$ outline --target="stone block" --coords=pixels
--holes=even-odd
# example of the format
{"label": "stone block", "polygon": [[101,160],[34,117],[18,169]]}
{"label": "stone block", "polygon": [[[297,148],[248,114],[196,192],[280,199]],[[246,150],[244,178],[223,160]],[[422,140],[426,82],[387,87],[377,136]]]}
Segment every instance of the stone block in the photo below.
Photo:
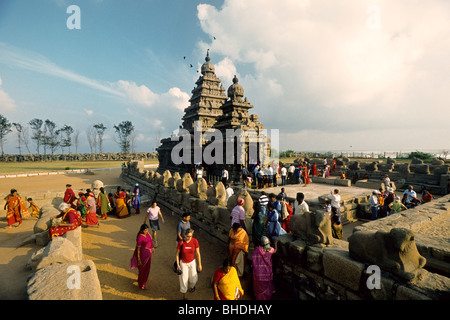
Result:
{"label": "stone block", "polygon": [[70,241],[79,252],[82,258],[82,231],[81,227],[79,227],[71,231],[66,232],[62,237]]}
{"label": "stone block", "polygon": [[350,258],[348,251],[342,250],[338,250],[335,249],[331,250],[324,250],[323,258],[323,263],[324,275],[335,282],[344,286],[354,291],[358,291],[360,286],[360,281],[362,273],[365,269],[365,265]]}
{"label": "stone block", "polygon": [[311,246],[308,246],[306,252],[306,265],[307,269],[314,272],[321,273],[323,272],[323,267],[322,258],[324,253],[323,252],[323,248]]}
{"label": "stone block", "polygon": [[347,179],[334,179],[334,185],[341,186],[350,187],[351,185],[351,180]]}
{"label": "stone block", "polygon": [[[38,270],[29,280],[27,284],[27,291],[29,300],[68,300],[72,301],[77,300],[102,300],[102,294],[95,264],[89,260],[84,260],[80,261],[52,265]],[[79,281],[77,281],[77,275],[79,275]]]}
{"label": "stone block", "polygon": [[33,229],[34,233],[40,233],[40,232],[48,230],[48,229],[51,225],[51,218],[57,215],[61,212],[59,210],[50,205],[46,205],[41,208],[40,218],[36,221],[36,222]]}
{"label": "stone block", "polygon": [[62,237],[54,237],[45,248],[42,253],[41,258],[39,262],[36,266],[36,269],[40,269],[51,265],[82,260],[82,255],[80,251],[71,241],[66,239]]}
{"label": "stone block", "polygon": [[356,231],[348,238],[349,244],[349,253],[352,258],[371,264],[378,265],[381,269],[396,275],[403,279],[410,281],[415,278],[420,270],[426,264],[426,259],[420,255],[416,246],[414,238],[414,233],[410,230],[402,228],[392,228],[389,232],[379,231]]}

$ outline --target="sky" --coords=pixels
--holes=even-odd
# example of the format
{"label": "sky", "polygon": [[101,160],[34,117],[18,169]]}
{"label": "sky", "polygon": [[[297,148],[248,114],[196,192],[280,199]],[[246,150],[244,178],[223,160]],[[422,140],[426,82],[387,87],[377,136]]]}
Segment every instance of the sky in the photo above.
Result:
{"label": "sky", "polygon": [[[158,144],[158,139],[167,137],[182,124],[183,111],[187,106],[208,49],[218,77],[227,89],[236,74],[248,100],[254,107],[250,112],[258,115],[266,129],[279,129],[280,149],[297,151],[360,150],[403,151],[450,150],[450,2],[446,0],[342,0],[338,1],[308,0],[173,0],[169,1],[157,0],[0,0],[0,113],[10,121],[26,124],[34,118],[51,120],[61,127],[67,124],[80,131],[78,152],[90,152],[86,132],[93,124],[102,123],[106,126],[103,147],[106,152],[119,152],[113,127],[123,121],[131,121],[135,127],[136,138],[135,152],[153,152]],[[5,153],[18,153],[15,133],[7,135]],[[73,4],[79,8],[79,15],[71,9]],[[29,148],[36,151],[32,141]]]}

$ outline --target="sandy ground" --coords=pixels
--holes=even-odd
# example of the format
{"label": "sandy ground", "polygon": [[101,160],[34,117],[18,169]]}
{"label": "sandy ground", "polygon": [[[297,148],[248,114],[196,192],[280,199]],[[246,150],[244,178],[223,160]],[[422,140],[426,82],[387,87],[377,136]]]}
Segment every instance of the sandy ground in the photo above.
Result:
{"label": "sandy ground", "polygon": [[[151,270],[146,290],[142,290],[137,287],[137,269],[130,270],[129,265],[135,246],[135,239],[140,226],[144,222],[145,214],[135,215],[133,210],[133,215],[125,219],[118,219],[112,216],[106,221],[100,219],[100,228],[84,228],[82,237],[84,258],[93,260],[96,265],[104,299],[132,299],[136,300],[153,299],[165,299],[174,300],[181,299],[182,295],[179,291],[178,277],[172,270],[176,249],[176,228],[179,218],[163,211],[165,223],[160,222],[161,230],[157,233],[158,247],[153,255]],[[35,218],[24,220],[21,226],[7,229],[7,224],[4,218],[6,213],[3,209],[4,201],[2,201],[0,212],[0,300],[12,299],[17,300],[27,299],[26,288],[26,279],[33,272],[26,269],[26,262],[39,247],[31,244],[19,247],[23,239],[32,234]],[[95,175],[75,174],[65,174],[49,176],[14,178],[3,179],[0,183],[0,194],[3,199],[9,192],[10,188],[16,188],[19,192],[24,194],[28,191],[64,191],[66,183],[71,183],[74,190],[85,189],[91,186],[92,181],[97,180],[103,181],[105,185],[125,185],[123,181],[119,179],[120,169],[97,171]],[[188,298],[197,300],[212,299],[211,278],[216,268],[220,266],[226,256],[225,245],[195,227],[194,237],[199,240],[202,259],[203,270],[199,275],[199,281],[194,293],[189,294]],[[144,213],[148,206],[144,205],[140,211]],[[243,298],[251,299],[250,291]]]}
{"label": "sandy ground", "polygon": [[[84,228],[82,237],[84,258],[92,260],[96,264],[104,300],[125,299],[139,300],[154,299],[178,300],[183,296],[179,291],[178,277],[172,270],[176,247],[176,228],[179,218],[168,212],[162,211],[166,223],[160,222],[161,230],[157,233],[158,247],[153,255],[151,270],[146,290],[139,289],[137,285],[137,270],[129,270],[129,264],[135,245],[135,239],[140,226],[144,221],[147,206],[143,205],[140,216],[133,213],[128,219],[118,219],[112,216],[106,221],[101,220],[99,228]],[[17,300],[27,299],[26,288],[26,279],[33,272],[26,269],[26,262],[39,247],[31,244],[19,247],[22,240],[31,234],[36,219],[26,219],[20,227],[7,230],[3,200],[0,213],[0,300],[12,299]],[[120,168],[102,171],[96,171],[95,175],[77,174],[64,174],[49,176],[24,177],[3,179],[0,183],[0,194],[2,198],[14,187],[21,193],[29,191],[65,191],[65,183],[71,183],[74,190],[89,188],[94,180],[101,180],[106,185],[126,185],[119,178]],[[214,272],[221,264],[226,255],[225,245],[196,227],[195,231],[194,237],[198,239],[202,258],[203,270],[199,275],[199,281],[195,292],[190,294],[188,298],[198,300],[212,300],[211,278]],[[312,184],[307,187],[296,185],[285,186],[288,196],[294,196],[300,189],[308,198],[329,192],[334,186]],[[252,299],[251,285],[249,277],[241,281],[246,293],[242,299]],[[360,188],[341,188],[342,193],[362,194],[368,191]],[[277,187],[265,191],[278,193],[281,187]],[[281,292],[273,298],[285,299]]]}

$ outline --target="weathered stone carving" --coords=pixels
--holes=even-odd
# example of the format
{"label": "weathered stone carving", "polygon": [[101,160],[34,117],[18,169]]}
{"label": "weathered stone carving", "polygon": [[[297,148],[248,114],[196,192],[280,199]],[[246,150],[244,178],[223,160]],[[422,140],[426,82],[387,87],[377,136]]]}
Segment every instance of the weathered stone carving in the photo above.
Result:
{"label": "weathered stone carving", "polygon": [[193,181],[191,176],[189,173],[185,173],[182,178],[176,182],[176,187],[179,192],[188,193],[189,193],[189,186],[193,184]]}
{"label": "weathered stone carving", "polygon": [[196,198],[203,199],[207,199],[207,193],[206,195],[207,189],[207,183],[205,179],[204,178],[200,178],[195,181],[195,183],[191,184],[189,187],[189,194],[194,197]]}
{"label": "weathered stone carving", "polygon": [[181,177],[179,173],[180,172],[175,172],[173,176],[170,178],[169,178],[168,182],[168,186],[172,189],[176,189],[176,185],[177,181],[181,179]]}
{"label": "weathered stone carving", "polygon": [[172,175],[170,171],[168,170],[166,170],[163,174],[161,178],[160,179],[160,184],[163,186],[168,187],[169,185],[169,179],[172,178]]}
{"label": "weathered stone carving", "polygon": [[207,190],[207,198],[209,203],[213,205],[223,206],[227,206],[226,199],[226,195],[225,188],[222,182],[219,181],[219,182],[215,184],[216,185],[212,187]]}
{"label": "weathered stone carving", "polygon": [[289,226],[291,230],[295,237],[299,238],[305,241],[309,244],[323,244],[328,245],[333,243],[333,239],[331,229],[331,222],[329,214],[325,212],[321,211],[315,212],[309,212],[302,214],[295,214],[291,217]]}
{"label": "weathered stone carving", "polygon": [[416,277],[417,273],[426,263],[426,259],[419,254],[414,238],[414,233],[410,230],[402,228],[393,228],[390,232],[378,231],[374,232],[364,231],[355,231],[349,238],[349,253],[351,257],[357,260],[374,264],[385,270],[402,278],[410,281]]}

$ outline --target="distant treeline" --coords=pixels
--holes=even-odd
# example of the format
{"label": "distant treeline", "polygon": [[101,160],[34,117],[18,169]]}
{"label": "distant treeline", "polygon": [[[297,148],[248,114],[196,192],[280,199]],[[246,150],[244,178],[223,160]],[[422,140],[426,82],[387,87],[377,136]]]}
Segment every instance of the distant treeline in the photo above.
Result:
{"label": "distant treeline", "polygon": [[157,159],[158,157],[156,152],[135,152],[133,153],[106,153],[64,154],[49,154],[45,155],[39,154],[30,154],[22,155],[8,154],[0,155],[0,162],[29,162],[52,161],[119,161],[138,160],[142,160]]}

